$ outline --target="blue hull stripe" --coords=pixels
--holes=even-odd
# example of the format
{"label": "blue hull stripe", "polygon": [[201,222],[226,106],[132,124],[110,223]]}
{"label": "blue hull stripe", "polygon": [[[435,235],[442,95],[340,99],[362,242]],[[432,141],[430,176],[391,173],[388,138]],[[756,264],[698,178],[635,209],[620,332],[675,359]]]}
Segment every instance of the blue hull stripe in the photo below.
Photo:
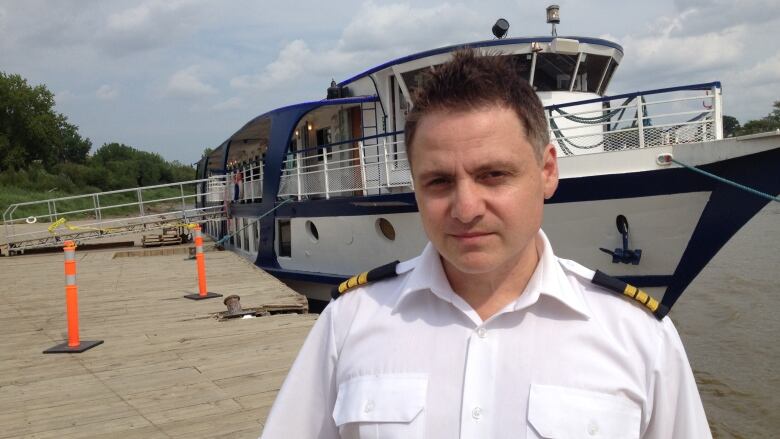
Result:
{"label": "blue hull stripe", "polygon": [[[623,279],[641,287],[668,286],[664,296],[665,304],[673,304],[695,277],[729,239],[769,201],[685,169],[675,168],[652,171],[562,179],[555,196],[547,202],[551,204],[654,196],[696,192],[713,192],[673,275],[627,276]],[[325,273],[310,273],[281,270],[273,250],[275,218],[375,215],[412,212],[418,211],[413,193],[360,197],[349,197],[288,203],[276,212],[276,216],[270,215],[262,220],[260,249],[256,264],[275,275],[317,282],[336,283],[343,277]],[[780,162],[780,148],[699,167],[702,169],[770,194],[780,194],[780,176],[777,172]],[[233,214],[239,216],[256,217],[273,205],[267,201],[274,196],[266,190],[263,203],[233,206]],[[609,274],[620,277],[620,266],[616,264]]]}

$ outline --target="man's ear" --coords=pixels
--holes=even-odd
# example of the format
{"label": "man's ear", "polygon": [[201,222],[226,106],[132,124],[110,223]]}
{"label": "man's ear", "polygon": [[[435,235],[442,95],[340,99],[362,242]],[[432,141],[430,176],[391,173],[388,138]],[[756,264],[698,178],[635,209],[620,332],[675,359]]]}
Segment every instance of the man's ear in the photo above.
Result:
{"label": "man's ear", "polygon": [[551,198],[557,189],[559,177],[558,169],[557,154],[556,148],[551,144],[546,144],[542,157],[542,174],[545,200]]}

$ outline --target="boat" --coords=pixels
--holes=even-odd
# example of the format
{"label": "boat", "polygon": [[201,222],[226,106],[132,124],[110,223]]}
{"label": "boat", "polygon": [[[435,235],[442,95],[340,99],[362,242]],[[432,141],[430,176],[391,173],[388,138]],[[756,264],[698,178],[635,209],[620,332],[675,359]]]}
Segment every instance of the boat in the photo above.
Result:
{"label": "boat", "polygon": [[559,159],[560,183],[556,195],[546,202],[543,227],[558,255],[622,279],[661,297],[670,307],[726,242],[780,191],[780,132],[740,137],[723,137],[722,85],[717,81],[608,95],[607,90],[624,56],[623,47],[605,39],[558,35],[554,26],[551,36],[507,39],[501,32],[508,23],[496,22],[493,39],[432,49],[395,59],[329,85],[324,99],[301,102],[269,111],[250,120],[198,162],[198,177],[205,180],[198,189],[200,207],[226,205],[229,219],[208,221],[204,230],[218,241],[314,300],[328,300],[330,288],[351,275],[394,261],[416,257],[427,242],[417,210],[404,141],[404,116],[413,104],[411,97],[425,70],[447,61],[454,51],[466,47],[496,56],[510,56],[537,92],[544,105]]}

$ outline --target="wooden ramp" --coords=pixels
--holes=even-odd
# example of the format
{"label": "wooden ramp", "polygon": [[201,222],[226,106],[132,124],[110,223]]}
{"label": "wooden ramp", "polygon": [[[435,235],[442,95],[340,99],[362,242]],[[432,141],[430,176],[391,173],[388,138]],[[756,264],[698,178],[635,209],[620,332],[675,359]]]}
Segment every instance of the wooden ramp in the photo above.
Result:
{"label": "wooden ramp", "polygon": [[[42,351],[66,340],[63,261],[62,253],[0,259],[0,387],[0,438],[258,438],[263,422],[282,381],[317,315],[307,314],[281,314],[255,318],[220,321],[213,314],[226,310],[221,298],[193,302],[181,296],[197,291],[196,264],[183,252],[172,254],[169,247],[166,255],[155,256],[151,250],[143,257],[114,257],[115,251],[77,251],[81,340],[103,339],[105,343],[81,354],[42,355]],[[209,251],[205,253],[209,290],[226,295],[239,294],[243,308],[277,305],[300,307],[306,299],[234,253]]]}

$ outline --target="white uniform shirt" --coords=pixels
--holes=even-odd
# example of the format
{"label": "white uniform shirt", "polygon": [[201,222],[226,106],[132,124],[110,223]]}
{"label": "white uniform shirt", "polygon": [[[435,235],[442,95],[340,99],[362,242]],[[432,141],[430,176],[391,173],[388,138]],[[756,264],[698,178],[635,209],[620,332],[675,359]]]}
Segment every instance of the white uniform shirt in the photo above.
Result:
{"label": "white uniform shirt", "polygon": [[522,295],[486,321],[449,287],[438,253],[429,243],[420,256],[397,265],[398,276],[349,291],[325,309],[311,331],[285,381],[268,418],[262,437],[268,439],[328,438],[448,438],[659,438],[711,438],[699,394],[679,336],[668,317],[660,321],[631,301],[589,283],[593,272],[575,263],[555,257],[546,237],[540,230],[537,248],[541,259]]}

